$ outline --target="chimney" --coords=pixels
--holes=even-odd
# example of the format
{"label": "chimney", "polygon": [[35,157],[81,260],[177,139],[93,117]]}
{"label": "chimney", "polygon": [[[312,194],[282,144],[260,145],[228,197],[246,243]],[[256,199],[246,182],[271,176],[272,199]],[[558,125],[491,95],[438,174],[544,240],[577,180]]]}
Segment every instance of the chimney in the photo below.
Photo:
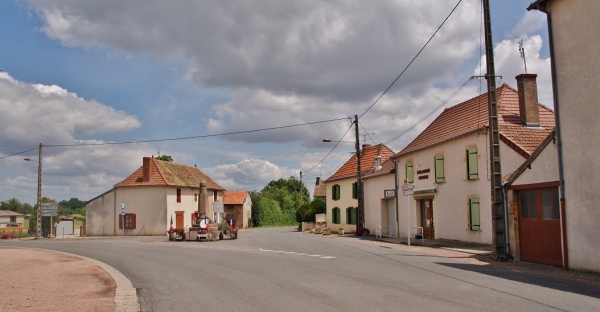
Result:
{"label": "chimney", "polygon": [[316,177],[316,181],[315,185],[318,185],[316,186],[320,185],[320,177]]}
{"label": "chimney", "polygon": [[142,181],[144,182],[148,182],[150,181],[151,173],[151,158],[149,157],[143,157],[143,174]]}
{"label": "chimney", "polygon": [[379,154],[377,157],[376,155],[375,162],[375,170],[380,170],[381,168],[381,157]]}
{"label": "chimney", "polygon": [[537,89],[536,74],[521,74],[516,77],[518,89],[520,119],[523,124],[528,127],[540,127],[539,109]]}
{"label": "chimney", "polygon": [[199,216],[206,216],[208,203],[207,190],[207,185],[205,180],[203,179],[200,183],[200,193],[198,205],[198,212]]}

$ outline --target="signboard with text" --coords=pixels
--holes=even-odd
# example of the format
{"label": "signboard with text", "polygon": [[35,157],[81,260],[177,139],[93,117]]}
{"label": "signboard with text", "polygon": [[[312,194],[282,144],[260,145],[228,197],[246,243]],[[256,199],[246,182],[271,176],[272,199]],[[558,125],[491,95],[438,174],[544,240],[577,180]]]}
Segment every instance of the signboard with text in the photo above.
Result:
{"label": "signboard with text", "polygon": [[41,203],[40,206],[40,216],[45,217],[56,217],[57,215],[57,203]]}

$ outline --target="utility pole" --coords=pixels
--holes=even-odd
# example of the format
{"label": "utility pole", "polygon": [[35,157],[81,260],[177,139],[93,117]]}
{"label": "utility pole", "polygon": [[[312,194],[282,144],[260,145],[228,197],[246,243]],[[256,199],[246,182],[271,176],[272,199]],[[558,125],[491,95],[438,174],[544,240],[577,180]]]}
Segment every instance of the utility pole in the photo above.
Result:
{"label": "utility pole", "polygon": [[364,227],[364,203],[363,188],[361,176],[361,161],[360,163],[361,156],[359,134],[358,116],[356,115],[354,116],[355,134],[355,147],[356,151],[357,171],[357,198],[358,202],[357,213],[357,228],[361,228]]}
{"label": "utility pole", "polygon": [[501,259],[505,260],[509,258],[509,253],[506,249],[505,234],[507,230],[505,221],[503,200],[499,135],[498,118],[498,112],[496,96],[495,68],[494,61],[491,22],[490,13],[489,0],[483,0],[485,38],[486,56],[488,96],[489,120],[490,161],[492,221],[492,240],[493,254],[496,259]]}
{"label": "utility pole", "polygon": [[300,180],[299,197],[299,202],[300,206],[302,205],[302,201],[303,201],[302,197],[303,193],[302,190],[302,171],[300,171]]}
{"label": "utility pole", "polygon": [[36,232],[36,238],[42,237],[41,236],[41,205],[42,183],[42,148],[43,146],[40,142],[39,146],[38,167],[38,181],[37,204],[37,209]]}

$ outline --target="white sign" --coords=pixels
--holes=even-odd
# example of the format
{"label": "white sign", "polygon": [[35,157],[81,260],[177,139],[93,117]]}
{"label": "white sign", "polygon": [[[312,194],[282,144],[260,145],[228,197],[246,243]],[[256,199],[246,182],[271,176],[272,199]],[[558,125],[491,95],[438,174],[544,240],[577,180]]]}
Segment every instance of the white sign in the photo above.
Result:
{"label": "white sign", "polygon": [[41,210],[57,210],[57,203],[41,203],[40,206]]}
{"label": "white sign", "polygon": [[214,211],[223,212],[224,210],[224,204],[221,202],[213,202],[213,209]]}
{"label": "white sign", "polygon": [[384,190],[384,198],[391,198],[395,197],[395,190]]}
{"label": "white sign", "polygon": [[402,196],[406,196],[413,195],[414,193],[414,184],[403,184],[402,187]]}
{"label": "white sign", "polygon": [[124,215],[125,215],[125,205],[122,201],[121,206],[121,214]]}
{"label": "white sign", "polygon": [[47,209],[45,210],[41,210],[40,216],[43,217],[53,217],[57,216],[57,209],[51,210]]}

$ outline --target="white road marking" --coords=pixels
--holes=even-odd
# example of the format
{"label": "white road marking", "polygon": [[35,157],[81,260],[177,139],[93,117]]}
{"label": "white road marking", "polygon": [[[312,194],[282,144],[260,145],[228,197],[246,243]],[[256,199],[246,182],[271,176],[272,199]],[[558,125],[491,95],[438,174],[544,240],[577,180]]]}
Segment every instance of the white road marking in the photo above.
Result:
{"label": "white road marking", "polygon": [[259,248],[260,251],[265,252],[283,253],[285,254],[301,256],[316,257],[318,257],[322,259],[334,259],[338,257],[330,256],[325,256],[317,254],[311,254],[301,253],[290,251],[278,251],[266,249]]}

